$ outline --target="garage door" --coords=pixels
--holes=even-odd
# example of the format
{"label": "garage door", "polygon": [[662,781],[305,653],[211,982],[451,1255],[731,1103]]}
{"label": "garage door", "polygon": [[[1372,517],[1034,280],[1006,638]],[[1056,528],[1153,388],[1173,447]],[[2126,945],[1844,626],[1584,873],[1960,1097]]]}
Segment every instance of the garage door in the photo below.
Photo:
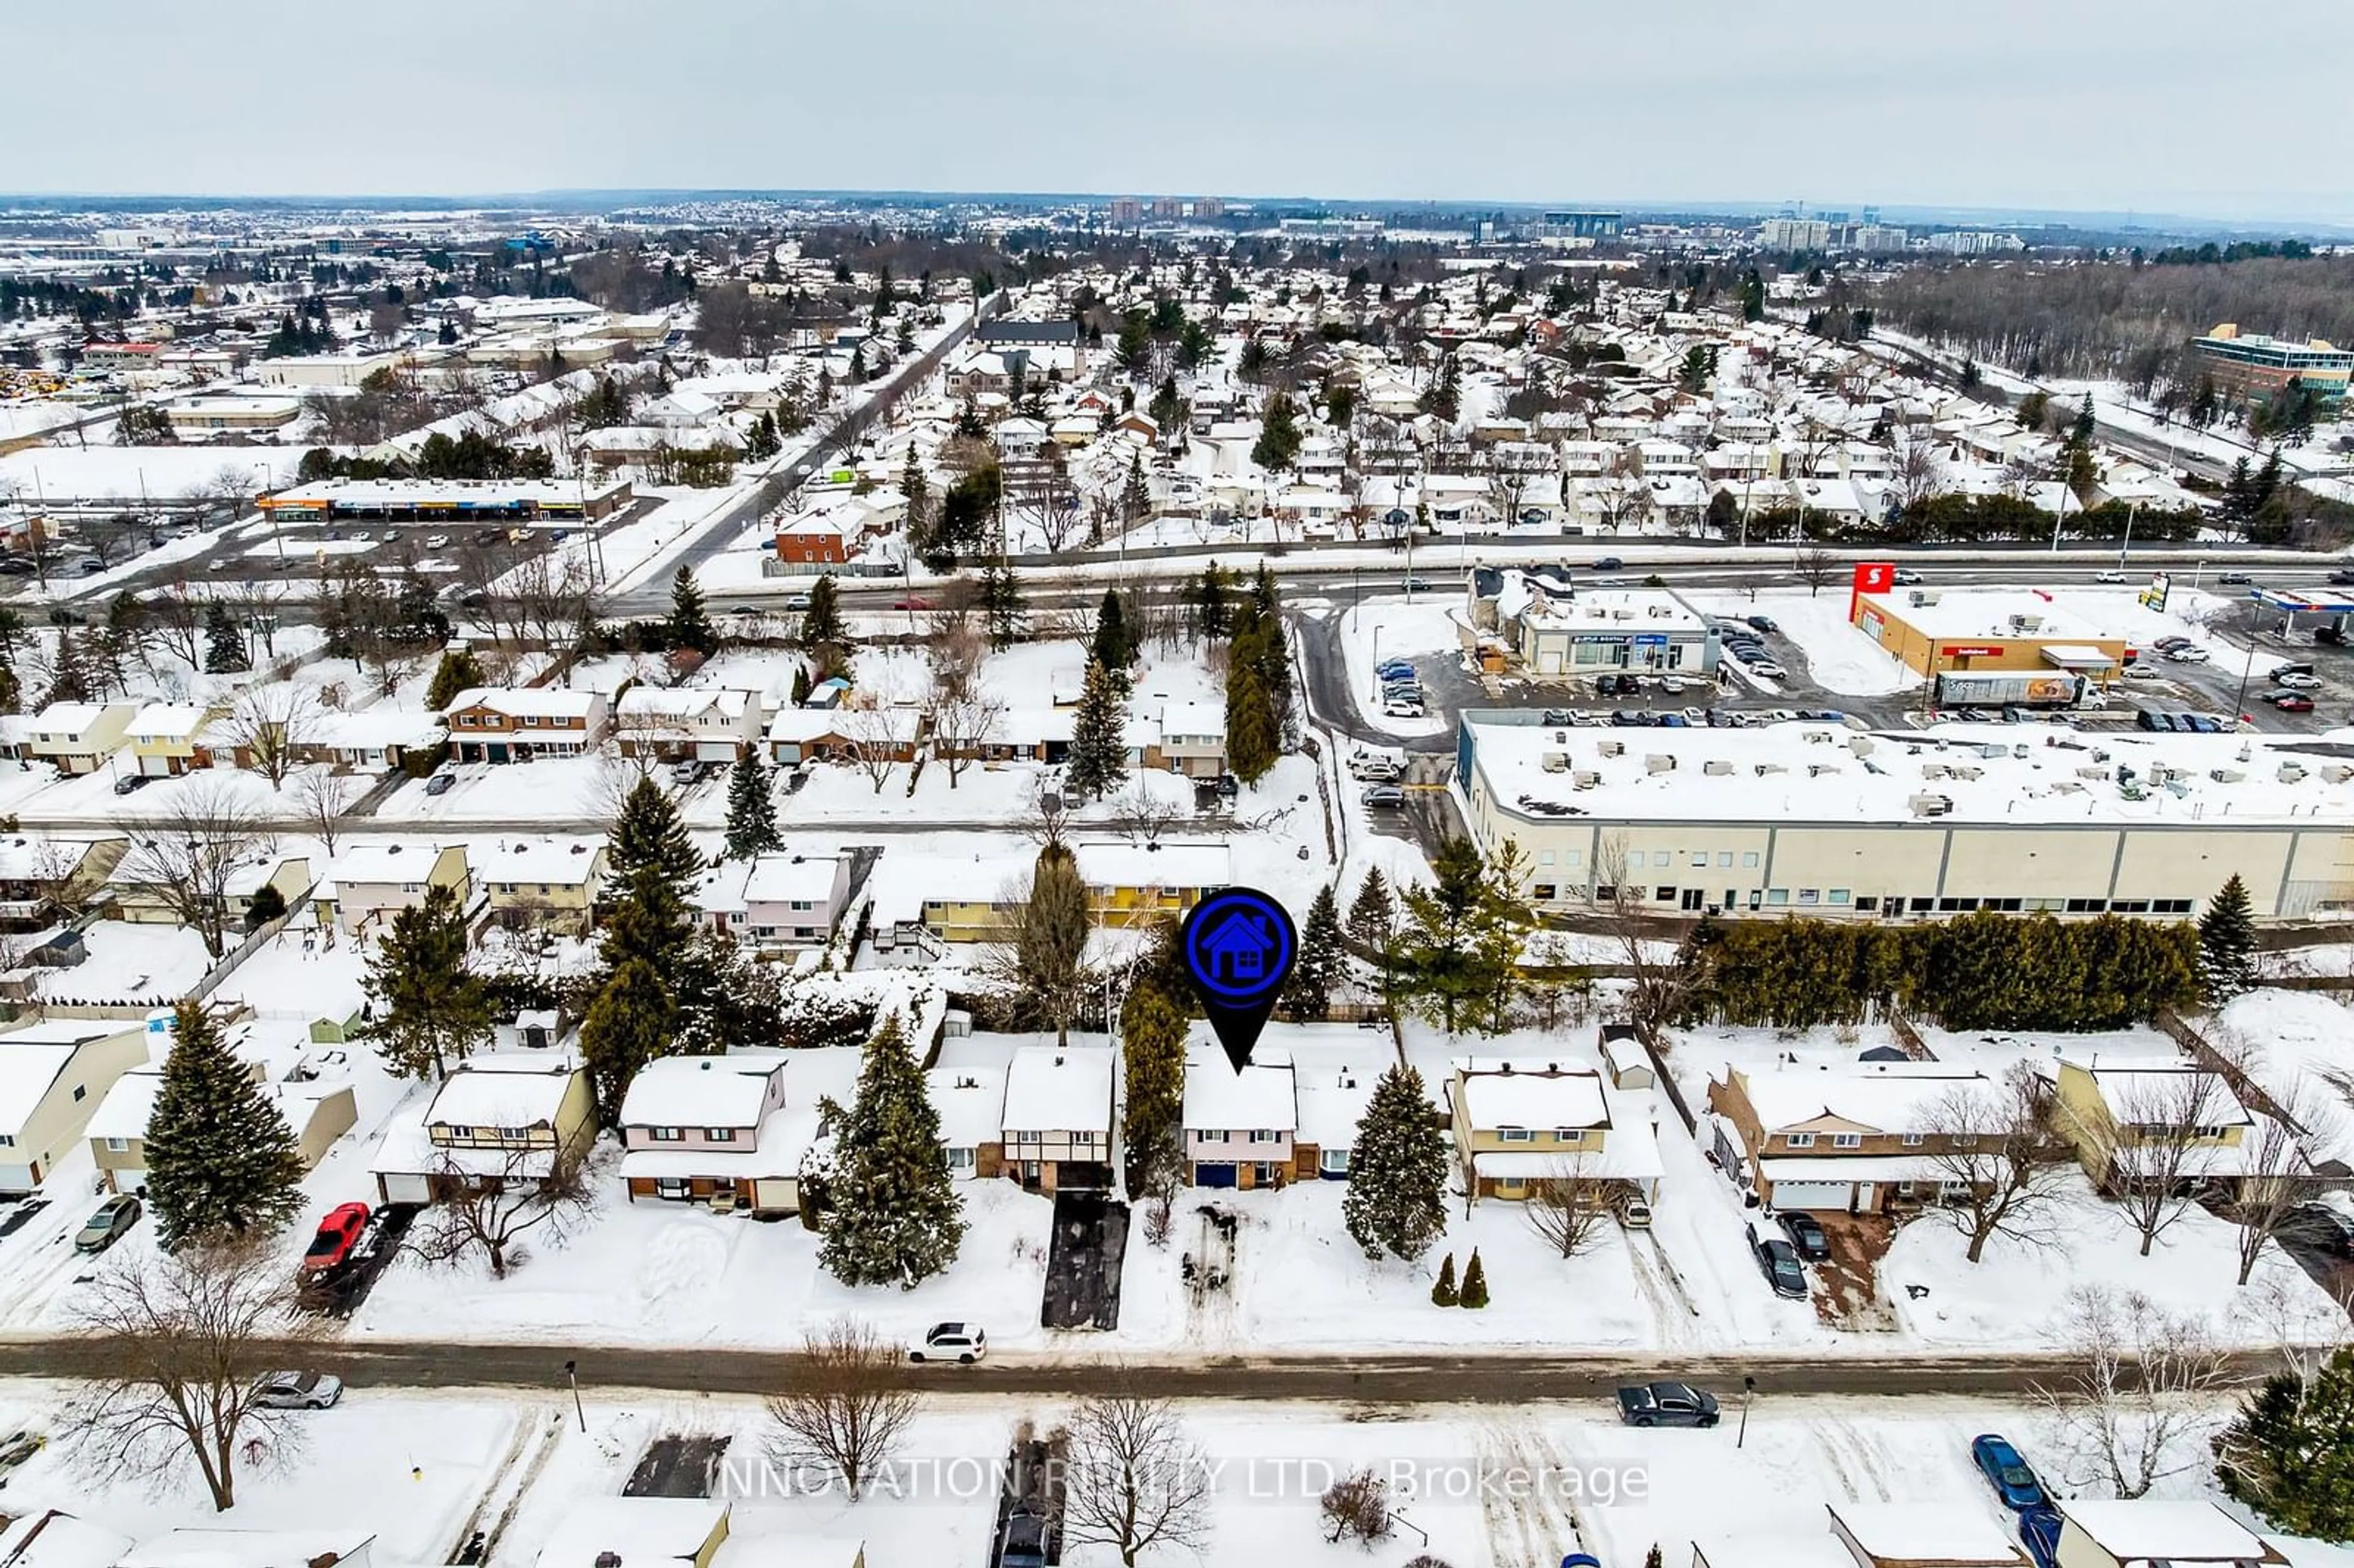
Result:
{"label": "garage door", "polygon": [[1197,1163],[1194,1168],[1196,1186],[1205,1188],[1235,1188],[1237,1184],[1237,1166],[1232,1163]]}
{"label": "garage door", "polygon": [[1846,1181],[1775,1181],[1772,1186],[1769,1202],[1775,1208],[1787,1211],[1847,1213],[1850,1210],[1853,1184]]}
{"label": "garage door", "polygon": [[378,1180],[381,1199],[385,1203],[411,1203],[423,1204],[430,1202],[431,1195],[429,1179],[423,1175],[380,1174]]}

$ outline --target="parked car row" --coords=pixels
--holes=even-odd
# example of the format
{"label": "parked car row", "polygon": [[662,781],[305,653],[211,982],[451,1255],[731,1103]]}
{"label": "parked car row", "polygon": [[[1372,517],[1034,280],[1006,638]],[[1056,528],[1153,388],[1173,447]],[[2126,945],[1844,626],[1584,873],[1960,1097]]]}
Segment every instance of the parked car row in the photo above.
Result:
{"label": "parked car row", "polygon": [[2137,723],[2140,729],[2157,733],[2186,733],[2216,734],[2229,733],[2237,729],[2237,723],[2212,715],[2183,712],[2168,713],[2146,708],[2137,715]]}

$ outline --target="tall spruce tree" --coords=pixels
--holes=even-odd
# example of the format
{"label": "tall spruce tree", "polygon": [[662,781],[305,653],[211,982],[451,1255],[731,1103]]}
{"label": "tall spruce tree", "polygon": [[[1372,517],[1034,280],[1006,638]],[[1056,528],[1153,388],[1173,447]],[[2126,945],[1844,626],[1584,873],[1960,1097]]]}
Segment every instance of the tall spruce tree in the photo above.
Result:
{"label": "tall spruce tree", "polygon": [[718,650],[718,637],[709,620],[704,597],[691,567],[683,563],[673,577],[671,607],[667,621],[667,631],[673,647],[692,650],[707,655]]}
{"label": "tall spruce tree", "polygon": [[175,1034],[144,1138],[147,1197],[155,1213],[159,1244],[171,1252],[194,1240],[264,1235],[281,1228],[301,1208],[303,1169],[294,1134],[196,1001],[180,1002],[175,1016]]}
{"label": "tall spruce tree", "polygon": [[628,887],[642,871],[652,869],[683,905],[706,869],[703,854],[694,847],[672,799],[650,778],[643,778],[632,786],[609,839],[608,873],[611,883]]}
{"label": "tall spruce tree", "polygon": [[811,588],[798,639],[799,646],[813,653],[822,650],[845,648],[848,640],[840,607],[837,586],[832,576],[829,574],[820,577]]}
{"label": "tall spruce tree", "polygon": [[1065,784],[1070,790],[1099,798],[1126,779],[1125,684],[1098,659],[1087,666],[1065,769]]}
{"label": "tall spruce tree", "polygon": [[2253,988],[2256,980],[2255,960],[2256,935],[2250,895],[2241,877],[2235,872],[2217,892],[2199,922],[2201,979],[2209,1002],[2219,1004]]}
{"label": "tall spruce tree", "polygon": [[444,652],[430,681],[426,697],[426,706],[430,711],[439,712],[450,706],[461,692],[486,684],[487,678],[480,661],[471,648],[456,648]]}
{"label": "tall spruce tree", "polygon": [[1396,907],[1383,873],[1376,867],[1369,870],[1352,905],[1347,922],[1348,936],[1358,944],[1379,952],[1386,948],[1394,933],[1396,920]]}
{"label": "tall spruce tree", "polygon": [[613,969],[584,1014],[581,1030],[581,1049],[599,1126],[617,1127],[621,1105],[635,1075],[649,1063],[668,1054],[677,1025],[676,998],[653,963],[633,952]]}
{"label": "tall spruce tree", "polygon": [[240,672],[249,668],[249,655],[245,640],[231,619],[225,606],[217,600],[207,603],[205,618],[206,650],[205,669],[207,673],[228,673]]}
{"label": "tall spruce tree", "polygon": [[1195,634],[1204,641],[1224,639],[1230,633],[1232,622],[1225,572],[1213,560],[1204,568],[1194,588],[1193,599],[1193,617]]}
{"label": "tall spruce tree", "polygon": [[838,1280],[852,1286],[896,1284],[907,1290],[954,1263],[967,1226],[938,1140],[939,1118],[927,1094],[922,1072],[907,1046],[897,1014],[887,1016],[868,1043],[855,1098],[836,1138],[840,1155],[831,1189],[832,1203],[819,1255],[821,1265]]}
{"label": "tall spruce tree", "polygon": [[2310,1377],[2278,1372],[2250,1395],[2217,1443],[2217,1478],[2226,1491],[2285,1534],[2337,1542],[2354,1539],[2354,1349],[2339,1348]]}
{"label": "tall spruce tree", "polygon": [[1349,1232],[1372,1258],[1386,1254],[1408,1261],[1418,1259],[1445,1230],[1446,1140],[1429,1104],[1420,1074],[1411,1067],[1393,1065],[1378,1080],[1351,1150],[1348,1190],[1343,1200],[1343,1217]]}
{"label": "tall spruce tree", "polygon": [[1129,668],[1134,662],[1138,651],[1127,626],[1123,604],[1117,588],[1107,588],[1099,605],[1097,620],[1090,652],[1091,659],[1101,664],[1125,685]]}
{"label": "tall spruce tree", "polygon": [[1121,1049],[1126,1097],[1121,1116],[1128,1192],[1133,1200],[1163,1195],[1184,1184],[1182,1135],[1186,1026],[1185,1015],[1157,985],[1140,983],[1131,990],[1121,1012]]}
{"label": "tall spruce tree", "polygon": [[62,631],[58,638],[51,671],[51,683],[44,699],[44,703],[87,702],[91,698],[90,678],[84,663],[84,650],[80,640]]}
{"label": "tall spruce tree", "polygon": [[1336,900],[1331,885],[1319,888],[1301,930],[1297,957],[1281,1001],[1287,1014],[1295,1022],[1323,1019],[1329,1013],[1332,991],[1347,979],[1346,958]]}
{"label": "tall spruce tree", "polygon": [[757,747],[748,748],[734,766],[730,775],[724,852],[730,860],[747,860],[781,846],[769,771]]}
{"label": "tall spruce tree", "polygon": [[491,1034],[493,1009],[488,987],[466,964],[468,943],[464,913],[452,887],[431,884],[418,905],[398,911],[388,932],[369,957],[364,985],[378,1012],[364,1032],[397,1076],[440,1076]]}
{"label": "tall spruce tree", "polygon": [[977,600],[992,650],[1002,651],[1021,639],[1025,608],[1016,576],[1002,559],[993,558],[984,563],[979,582]]}
{"label": "tall spruce tree", "polygon": [[1278,756],[1279,734],[1276,717],[1257,666],[1239,640],[1230,652],[1225,694],[1227,766],[1244,782],[1255,784],[1271,769]]}

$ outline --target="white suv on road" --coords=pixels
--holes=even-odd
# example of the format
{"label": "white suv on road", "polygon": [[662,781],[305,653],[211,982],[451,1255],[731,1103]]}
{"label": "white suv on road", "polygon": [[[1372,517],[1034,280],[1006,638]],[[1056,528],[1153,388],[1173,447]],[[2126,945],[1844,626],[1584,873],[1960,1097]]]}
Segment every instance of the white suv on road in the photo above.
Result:
{"label": "white suv on road", "polygon": [[920,1363],[929,1361],[952,1361],[970,1364],[983,1358],[987,1351],[985,1333],[979,1326],[959,1322],[944,1322],[934,1326],[908,1346],[910,1361]]}

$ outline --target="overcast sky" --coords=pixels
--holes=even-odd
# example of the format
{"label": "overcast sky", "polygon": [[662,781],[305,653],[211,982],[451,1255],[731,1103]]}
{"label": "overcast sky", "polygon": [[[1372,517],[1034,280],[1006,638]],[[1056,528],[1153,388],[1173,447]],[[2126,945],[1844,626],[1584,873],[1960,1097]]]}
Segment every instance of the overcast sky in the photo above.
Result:
{"label": "overcast sky", "polygon": [[11,5],[0,190],[94,193],[473,194],[571,188],[722,187],[1282,194],[1450,200],[1992,206],[2345,219],[2354,216],[2344,107],[2354,52],[2347,0],[1896,0],[1831,7],[1769,0],[426,0],[369,5],[347,0],[116,0],[103,7]]}

